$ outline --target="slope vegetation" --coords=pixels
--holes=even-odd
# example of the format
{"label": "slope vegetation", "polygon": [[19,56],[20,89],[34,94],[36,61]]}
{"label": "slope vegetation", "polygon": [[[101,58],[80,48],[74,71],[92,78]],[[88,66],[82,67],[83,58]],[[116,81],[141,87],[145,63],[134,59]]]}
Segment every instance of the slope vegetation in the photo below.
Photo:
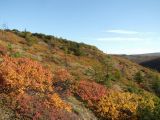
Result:
{"label": "slope vegetation", "polygon": [[159,120],[160,116],[160,75],[159,73],[143,67],[124,58],[112,55],[108,55],[99,50],[94,46],[87,45],[83,43],[78,43],[64,39],[38,33],[33,33],[25,31],[21,32],[17,30],[0,30],[0,97],[0,119],[5,120],[25,120],[85,120],[95,119],[109,120],[111,119],[116,120],[118,119],[123,120],[150,119]]}

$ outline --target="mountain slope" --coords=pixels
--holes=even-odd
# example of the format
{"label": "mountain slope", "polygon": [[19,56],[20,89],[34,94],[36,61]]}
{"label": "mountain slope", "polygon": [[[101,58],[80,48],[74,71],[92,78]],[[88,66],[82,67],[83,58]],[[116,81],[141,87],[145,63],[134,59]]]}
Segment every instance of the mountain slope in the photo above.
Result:
{"label": "mountain slope", "polygon": [[[83,43],[78,43],[64,39],[38,33],[22,32],[15,30],[5,30],[7,31],[0,30],[0,52],[1,56],[0,71],[0,84],[2,89],[0,89],[1,97],[0,101],[1,105],[7,109],[15,111],[14,115],[9,114],[10,118],[14,117],[18,119],[42,119],[46,120],[54,118],[67,119],[118,119],[116,118],[125,119],[139,119],[144,117],[143,114],[148,115],[148,118],[157,118],[159,117],[157,112],[155,113],[159,107],[158,101],[160,82],[160,74],[143,67],[122,57],[106,54],[99,50],[94,46],[87,45]],[[147,109],[149,113],[139,112]],[[27,99],[27,103],[22,100]],[[39,109],[41,104],[43,109]],[[111,111],[107,111],[108,109],[112,109]],[[66,115],[70,117],[65,118]]]}

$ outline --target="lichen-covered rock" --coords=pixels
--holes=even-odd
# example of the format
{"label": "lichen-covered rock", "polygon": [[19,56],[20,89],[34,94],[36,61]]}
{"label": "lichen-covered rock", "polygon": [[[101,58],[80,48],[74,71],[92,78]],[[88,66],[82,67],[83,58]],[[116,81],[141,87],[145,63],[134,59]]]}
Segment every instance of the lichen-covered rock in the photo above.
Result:
{"label": "lichen-covered rock", "polygon": [[19,119],[15,118],[14,113],[12,110],[4,107],[0,106],[0,120],[17,120]]}
{"label": "lichen-covered rock", "polygon": [[75,98],[73,97],[69,97],[67,100],[72,107],[73,111],[78,115],[81,120],[99,120],[97,118],[92,111],[86,108],[83,103],[79,101]]}

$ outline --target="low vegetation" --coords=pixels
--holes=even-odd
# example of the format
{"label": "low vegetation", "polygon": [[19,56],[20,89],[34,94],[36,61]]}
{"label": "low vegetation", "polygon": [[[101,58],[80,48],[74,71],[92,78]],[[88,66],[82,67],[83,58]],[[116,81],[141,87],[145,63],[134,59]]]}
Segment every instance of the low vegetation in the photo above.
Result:
{"label": "low vegetation", "polygon": [[17,30],[0,30],[0,112],[0,119],[4,119],[13,120],[13,119],[26,120],[80,120],[94,118],[94,119],[111,120],[160,120],[160,74],[157,72],[143,67],[124,58],[116,56],[108,55],[99,50],[95,47],[82,43],[78,43],[61,38],[54,37],[54,36],[37,33],[33,33],[26,31],[21,32]]}

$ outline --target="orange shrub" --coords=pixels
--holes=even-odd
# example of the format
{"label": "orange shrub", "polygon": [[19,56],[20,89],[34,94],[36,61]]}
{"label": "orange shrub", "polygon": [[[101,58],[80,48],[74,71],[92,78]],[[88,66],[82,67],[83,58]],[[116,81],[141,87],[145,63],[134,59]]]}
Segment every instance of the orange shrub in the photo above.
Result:
{"label": "orange shrub", "polygon": [[57,69],[59,70],[55,71],[53,80],[53,84],[55,89],[54,90],[56,91],[60,94],[65,97],[69,95],[68,93],[71,93],[70,90],[71,90],[71,86],[73,81],[72,82],[72,77],[68,71],[64,69]]}
{"label": "orange shrub", "polygon": [[3,56],[2,58],[3,60],[0,64],[0,79],[1,87],[8,90],[23,89],[31,89],[35,90],[44,91],[48,89],[49,87],[51,91],[52,79],[52,74],[49,70],[45,68],[40,64],[38,62],[30,60],[31,59],[23,58],[12,58],[7,56]]}
{"label": "orange shrub", "polygon": [[54,81],[55,82],[60,81],[64,82],[64,81],[72,79],[70,74],[67,70],[63,69],[59,69],[55,72]]}

